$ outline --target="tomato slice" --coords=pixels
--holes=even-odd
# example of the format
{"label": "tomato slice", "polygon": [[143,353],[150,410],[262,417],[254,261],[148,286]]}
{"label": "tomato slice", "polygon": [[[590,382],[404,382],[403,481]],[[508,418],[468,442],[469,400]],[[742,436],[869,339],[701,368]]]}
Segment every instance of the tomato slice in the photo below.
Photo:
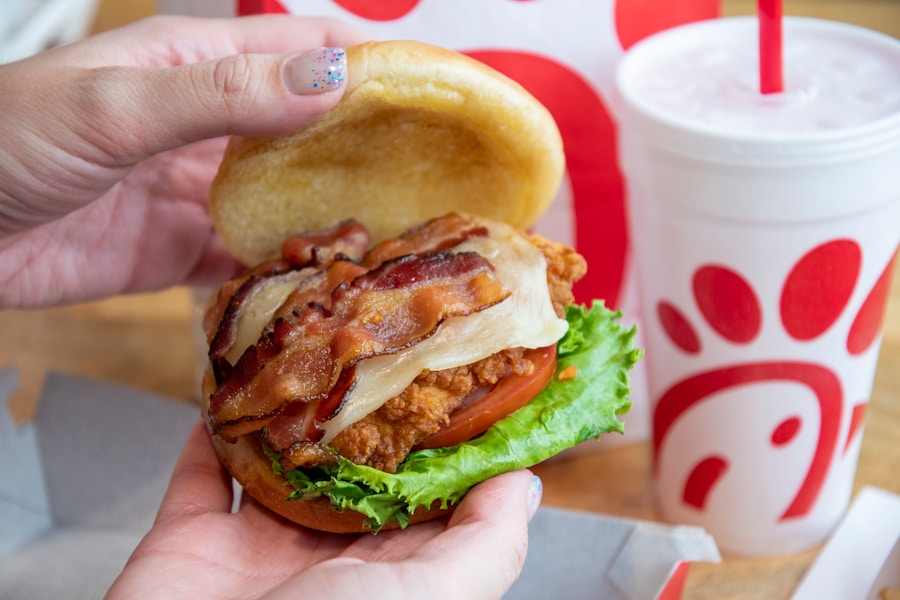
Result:
{"label": "tomato slice", "polygon": [[454,446],[486,431],[492,424],[524,406],[544,388],[555,373],[556,361],[556,345],[527,351],[523,356],[530,360],[535,367],[530,375],[510,375],[500,380],[481,398],[451,414],[449,424],[420,443],[415,449],[427,449]]}

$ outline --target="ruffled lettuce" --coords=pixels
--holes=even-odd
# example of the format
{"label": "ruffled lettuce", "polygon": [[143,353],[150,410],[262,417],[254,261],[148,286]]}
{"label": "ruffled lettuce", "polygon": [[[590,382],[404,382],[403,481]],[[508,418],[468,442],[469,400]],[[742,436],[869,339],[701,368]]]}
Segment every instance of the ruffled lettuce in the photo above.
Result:
{"label": "ruffled lettuce", "polygon": [[366,515],[368,524],[374,532],[392,521],[405,527],[417,507],[429,507],[437,501],[443,506],[460,501],[472,486],[498,474],[532,466],[582,442],[609,432],[624,432],[624,424],[620,417],[630,408],[628,372],[643,354],[633,344],[635,328],[627,329],[616,321],[621,316],[596,301],[591,307],[573,306],[567,308],[568,332],[558,343],[557,372],[573,366],[577,374],[574,379],[560,380],[554,377],[543,391],[524,407],[496,423],[479,437],[452,447],[413,452],[390,474],[343,459],[335,466],[312,469],[283,470],[274,455],[273,468],[295,488],[288,498],[294,499],[327,496],[338,510],[351,509]]}

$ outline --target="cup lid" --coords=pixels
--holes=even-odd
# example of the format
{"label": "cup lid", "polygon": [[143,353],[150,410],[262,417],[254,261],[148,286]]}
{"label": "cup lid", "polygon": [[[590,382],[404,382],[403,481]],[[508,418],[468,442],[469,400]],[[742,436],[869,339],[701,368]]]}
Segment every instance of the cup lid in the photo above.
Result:
{"label": "cup lid", "polygon": [[786,17],[784,23],[786,86],[785,93],[765,95],[758,92],[757,18],[739,17],[703,21],[674,28],[650,37],[633,46],[622,59],[616,73],[615,105],[621,122],[628,132],[641,135],[675,152],[702,157],[713,162],[770,165],[822,164],[886,151],[900,146],[900,41],[886,35],[852,25],[818,19]]}

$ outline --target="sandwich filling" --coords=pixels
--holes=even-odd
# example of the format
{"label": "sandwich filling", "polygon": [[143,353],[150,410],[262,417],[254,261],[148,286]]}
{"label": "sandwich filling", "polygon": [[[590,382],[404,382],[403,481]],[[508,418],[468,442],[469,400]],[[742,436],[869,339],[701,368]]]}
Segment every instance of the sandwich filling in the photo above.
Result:
{"label": "sandwich filling", "polygon": [[283,245],[281,258],[258,266],[225,284],[207,314],[211,363],[217,389],[210,397],[209,430],[227,440],[250,434],[259,435],[271,451],[278,453],[285,469],[335,463],[338,454],[356,463],[392,473],[412,448],[447,425],[452,413],[508,375],[527,376],[535,369],[529,349],[553,347],[568,329],[562,308],[572,302],[571,285],[586,272],[584,260],[570,248],[521,233],[505,224],[451,213],[370,248],[368,233],[360,223],[348,221],[328,231],[291,238]]}

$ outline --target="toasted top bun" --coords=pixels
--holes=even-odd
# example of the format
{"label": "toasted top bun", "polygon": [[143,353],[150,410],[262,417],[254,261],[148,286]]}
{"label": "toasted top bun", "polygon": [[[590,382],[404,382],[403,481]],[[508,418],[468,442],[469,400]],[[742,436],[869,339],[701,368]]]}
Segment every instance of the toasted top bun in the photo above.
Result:
{"label": "toasted top bun", "polygon": [[248,265],[277,256],[285,238],[299,232],[321,230],[352,216],[366,225],[377,243],[423,221],[453,211],[475,214],[525,228],[532,226],[554,198],[563,174],[564,158],[559,130],[547,109],[514,81],[473,59],[445,49],[413,41],[372,42],[346,49],[349,69],[346,91],[338,105],[320,120],[298,132],[270,138],[233,138],[211,188],[210,209],[216,229],[235,256]]}

